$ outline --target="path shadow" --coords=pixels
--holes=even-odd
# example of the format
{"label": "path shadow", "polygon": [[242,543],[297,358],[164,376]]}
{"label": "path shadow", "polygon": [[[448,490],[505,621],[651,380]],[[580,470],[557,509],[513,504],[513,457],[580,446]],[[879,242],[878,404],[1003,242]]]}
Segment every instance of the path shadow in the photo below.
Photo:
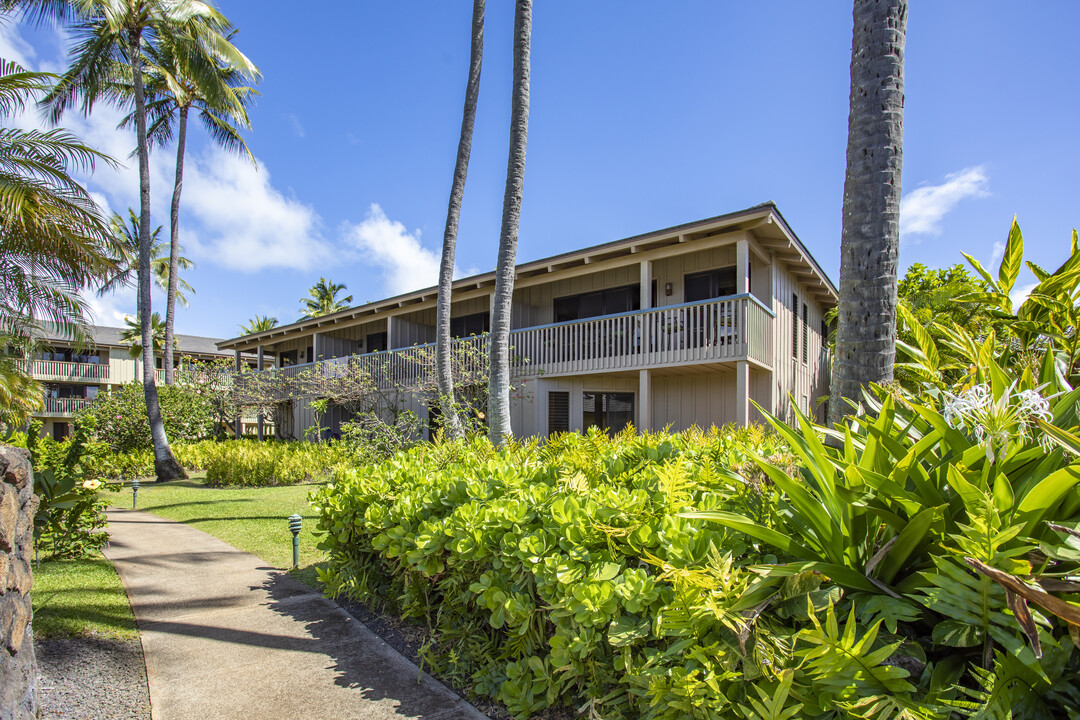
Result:
{"label": "path shadow", "polygon": [[[262,587],[270,598],[269,609],[303,623],[306,630],[333,663],[337,686],[361,690],[363,698],[373,701],[390,700],[395,702],[397,712],[408,717],[442,719],[482,717],[451,690],[429,676],[426,680],[439,690],[433,693],[419,682],[421,671],[346,611],[285,573],[274,573]],[[306,591],[310,596],[297,596],[300,590]]]}

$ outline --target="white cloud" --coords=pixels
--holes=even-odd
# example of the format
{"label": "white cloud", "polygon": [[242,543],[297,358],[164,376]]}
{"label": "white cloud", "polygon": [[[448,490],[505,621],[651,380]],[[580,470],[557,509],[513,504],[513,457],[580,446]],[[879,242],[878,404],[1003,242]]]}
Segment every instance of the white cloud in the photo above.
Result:
{"label": "white cloud", "polygon": [[440,261],[439,253],[421,246],[419,229],[410,234],[401,222],[390,220],[378,204],[373,203],[363,221],[355,225],[346,225],[343,229],[343,234],[371,264],[383,269],[383,286],[388,295],[395,295],[431,286],[437,284]]}
{"label": "white cloud", "polygon": [[1012,300],[1014,311],[1025,301],[1038,284],[1036,281],[1031,283],[1020,286],[1014,286],[1013,290],[1010,294],[1010,299]]}
{"label": "white cloud", "polygon": [[995,241],[992,252],[989,264],[985,267],[989,268],[996,266],[1001,259],[1003,258],[1006,247],[1006,243],[1001,241]]}
{"label": "white cloud", "polygon": [[283,194],[272,185],[269,172],[264,165],[257,169],[244,159],[215,148],[199,156],[189,158],[185,172],[183,211],[185,218],[195,218],[202,227],[202,232],[187,231],[184,240],[194,254],[206,256],[212,262],[231,269],[252,272],[272,267],[307,269],[331,258],[331,249],[319,233],[320,218],[312,207]]}
{"label": "white cloud", "polygon": [[987,185],[989,178],[982,166],[976,166],[946,175],[944,184],[921,186],[903,196],[900,206],[900,232],[901,238],[909,239],[913,236],[920,235],[938,236],[941,232],[941,220],[962,200],[969,197],[982,197],[988,195]]}
{"label": "white cloud", "polygon": [[94,292],[88,292],[83,296],[89,306],[93,324],[116,327],[123,327],[125,316],[133,315],[137,312],[136,291],[134,287],[125,287],[103,297],[98,297]]}
{"label": "white cloud", "polygon": [[303,139],[306,135],[304,127],[296,115],[290,113],[286,116],[289,120],[294,134],[299,138]]}
{"label": "white cloud", "polygon": [[14,62],[28,69],[36,69],[36,53],[31,45],[21,37],[12,23],[9,20],[0,24],[0,58]]}

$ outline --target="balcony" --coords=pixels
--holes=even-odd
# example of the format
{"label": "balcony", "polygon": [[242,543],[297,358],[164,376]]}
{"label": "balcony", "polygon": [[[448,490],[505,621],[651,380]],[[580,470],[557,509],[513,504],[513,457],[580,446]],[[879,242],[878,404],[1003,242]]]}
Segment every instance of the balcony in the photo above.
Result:
{"label": "balcony", "polygon": [[741,295],[728,298],[677,305],[523,329],[511,333],[511,342],[515,355],[527,359],[532,373],[553,376],[695,364],[748,360],[771,369],[773,341],[773,312],[751,295]]}
{"label": "balcony", "polygon": [[[518,371],[529,376],[557,376],[648,369],[685,365],[748,361],[767,369],[773,368],[774,313],[757,299],[749,294],[521,329],[511,332],[512,363]],[[434,382],[434,344],[426,344],[398,350],[337,358],[266,371],[284,379],[297,379],[313,373],[320,378],[345,377],[345,367],[368,374],[380,388],[395,384],[413,387]],[[454,340],[458,375],[475,376],[486,372],[487,335]]]}
{"label": "balcony", "polygon": [[44,409],[39,417],[73,417],[78,411],[87,407],[95,401],[91,398],[60,398],[46,397],[44,400]]}
{"label": "balcony", "polygon": [[50,382],[108,382],[110,368],[108,364],[81,363],[49,360],[24,360],[19,363],[35,380]]}

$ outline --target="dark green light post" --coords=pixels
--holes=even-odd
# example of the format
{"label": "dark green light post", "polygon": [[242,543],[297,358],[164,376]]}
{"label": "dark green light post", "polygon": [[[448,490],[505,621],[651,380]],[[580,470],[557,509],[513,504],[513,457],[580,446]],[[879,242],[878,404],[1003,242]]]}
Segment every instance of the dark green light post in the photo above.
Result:
{"label": "dark green light post", "polygon": [[302,516],[298,514],[293,514],[288,519],[288,526],[293,536],[293,568],[297,569],[299,561],[299,540],[298,536],[301,530],[302,524]]}
{"label": "dark green light post", "polygon": [[140,482],[137,476],[132,478],[131,482],[132,494],[132,508],[133,510],[137,508],[137,496],[140,485]]}

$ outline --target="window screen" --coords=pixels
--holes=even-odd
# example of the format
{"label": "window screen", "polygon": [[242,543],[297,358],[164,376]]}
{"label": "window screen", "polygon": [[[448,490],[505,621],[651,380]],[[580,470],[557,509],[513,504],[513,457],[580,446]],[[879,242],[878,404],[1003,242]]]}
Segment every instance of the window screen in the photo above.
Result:
{"label": "window screen", "polygon": [[386,332],[372,333],[367,335],[365,341],[365,352],[379,352],[387,350],[387,343],[388,337]]}
{"label": "window screen", "polygon": [[490,316],[489,312],[486,311],[458,317],[450,318],[450,333],[452,338],[462,338],[474,335],[480,335],[490,330]]}
{"label": "window screen", "polygon": [[569,391],[550,391],[548,394],[548,432],[551,434],[562,432],[569,432],[570,428],[569,419]]}
{"label": "window screen", "polygon": [[805,301],[802,305],[802,362],[805,363],[808,361],[808,307]]}
{"label": "window screen", "polygon": [[799,318],[799,302],[797,294],[793,293],[792,298],[792,357],[798,360]]}
{"label": "window screen", "polygon": [[558,298],[554,299],[554,322],[562,322],[640,310],[640,288],[637,284]]}
{"label": "window screen", "polygon": [[737,290],[735,267],[727,267],[705,272],[689,274],[684,276],[684,301],[689,302],[701,301],[735,294]]}
{"label": "window screen", "polygon": [[594,426],[601,428],[612,434],[620,431],[633,422],[634,408],[634,393],[599,393],[585,392],[583,396],[583,428],[588,428]]}

